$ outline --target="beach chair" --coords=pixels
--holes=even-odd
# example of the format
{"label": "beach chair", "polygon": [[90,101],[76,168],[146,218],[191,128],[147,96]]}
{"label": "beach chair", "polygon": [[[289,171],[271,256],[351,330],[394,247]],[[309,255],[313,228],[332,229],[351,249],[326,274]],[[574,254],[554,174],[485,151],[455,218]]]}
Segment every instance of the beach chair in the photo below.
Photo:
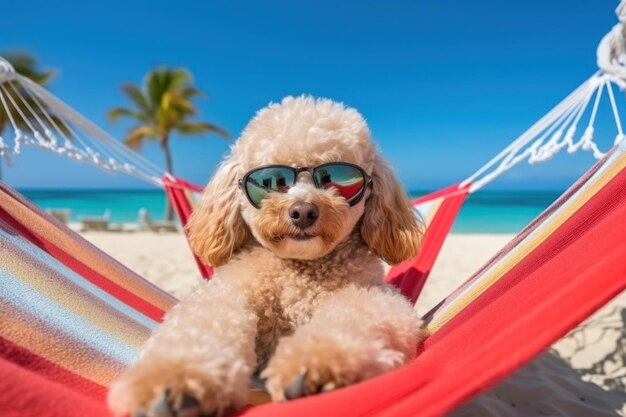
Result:
{"label": "beach chair", "polygon": [[[431,335],[420,347],[418,358],[400,369],[346,388],[281,404],[266,404],[244,410],[240,416],[290,416],[441,416],[488,388],[517,369],[626,288],[626,167],[626,142],[609,153],[478,272],[424,317]],[[0,407],[11,415],[32,416],[109,415],[104,402],[107,385],[136,358],[137,350],[175,300],[108,257],[62,224],[51,221],[47,215],[5,184],[0,184],[0,241],[5,250],[0,253],[0,347]]]}
{"label": "beach chair", "polygon": [[88,231],[99,231],[116,232],[120,232],[124,230],[124,225],[120,223],[110,223],[111,214],[111,210],[107,208],[102,216],[83,216],[79,218],[81,228],[79,229],[83,232]]}
{"label": "beach chair", "polygon": [[178,228],[176,222],[164,220],[165,221],[155,221],[150,218],[148,211],[144,208],[140,208],[138,214],[138,222],[140,230],[148,230],[154,232],[177,232]]}
{"label": "beach chair", "polygon": [[107,208],[102,216],[83,216],[79,217],[79,221],[81,226],[81,231],[88,231],[93,230],[100,231],[104,231],[108,230],[111,214],[111,210]]}
{"label": "beach chair", "polygon": [[68,224],[71,212],[71,210],[69,209],[53,209],[51,208],[46,210],[50,215],[58,220],[64,224]]}

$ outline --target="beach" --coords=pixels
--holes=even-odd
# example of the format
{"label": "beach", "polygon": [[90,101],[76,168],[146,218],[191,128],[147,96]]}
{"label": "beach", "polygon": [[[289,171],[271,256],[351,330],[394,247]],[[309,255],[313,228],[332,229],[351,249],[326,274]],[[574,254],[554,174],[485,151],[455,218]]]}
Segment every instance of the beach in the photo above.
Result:
{"label": "beach", "polygon": [[[481,395],[451,414],[455,417],[508,416],[626,416],[626,332],[626,293],[622,293],[565,337],[553,345],[551,349],[485,394]],[[82,232],[84,237],[131,269],[177,297],[184,296],[200,279],[184,236],[179,233],[119,232]],[[512,238],[512,234],[451,234],[447,239],[416,307],[420,314],[424,313],[465,280]]]}

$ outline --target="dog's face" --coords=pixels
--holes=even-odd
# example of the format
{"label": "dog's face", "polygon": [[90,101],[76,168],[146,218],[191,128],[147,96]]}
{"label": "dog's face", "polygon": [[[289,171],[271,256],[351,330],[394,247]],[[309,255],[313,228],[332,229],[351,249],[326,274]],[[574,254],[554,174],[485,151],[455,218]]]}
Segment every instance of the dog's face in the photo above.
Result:
{"label": "dog's face", "polygon": [[[254,237],[261,243],[280,257],[298,259],[313,259],[326,255],[353,230],[364,211],[364,198],[353,205],[333,187],[324,189],[316,187],[311,171],[305,171],[295,175],[293,185],[289,174],[290,185],[281,187],[283,192],[271,192],[266,195],[257,209],[248,201],[241,203],[242,216]],[[362,195],[367,192],[367,183],[364,176],[356,186],[360,186]],[[285,168],[270,168],[262,171],[276,174],[284,181],[280,173]],[[279,161],[282,166],[299,166],[293,161]],[[306,167],[315,167],[320,163],[311,158]],[[347,155],[340,160],[346,162]],[[326,169],[322,166],[319,170]]]}
{"label": "dog's face", "polygon": [[[224,264],[237,249],[253,238],[280,257],[296,259],[314,259],[328,254],[353,231],[361,219],[361,235],[371,250],[392,264],[413,256],[418,250],[421,234],[421,229],[400,186],[390,170],[378,154],[365,122],[359,112],[329,100],[318,100],[308,97],[288,97],[279,104],[274,104],[260,111],[247,127],[207,187],[201,205],[194,212],[188,226],[190,240],[197,255],[206,262],[214,266]],[[290,179],[288,186],[266,194],[256,207],[250,202],[243,187],[237,186],[247,172],[268,165],[280,165],[290,167],[313,167],[334,162],[350,163],[363,169],[365,176],[372,179],[371,188],[363,181],[363,197],[355,204],[351,204],[335,187],[319,188],[309,170],[297,173],[294,184]]]}

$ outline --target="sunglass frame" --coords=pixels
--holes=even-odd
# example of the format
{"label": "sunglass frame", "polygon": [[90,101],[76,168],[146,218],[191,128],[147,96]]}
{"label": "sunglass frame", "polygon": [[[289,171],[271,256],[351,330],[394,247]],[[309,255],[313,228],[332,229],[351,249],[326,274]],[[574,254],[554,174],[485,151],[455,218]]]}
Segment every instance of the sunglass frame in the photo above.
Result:
{"label": "sunglass frame", "polygon": [[293,167],[285,165],[275,164],[261,166],[247,172],[238,182],[238,186],[244,193],[246,197],[252,206],[258,209],[261,207],[260,203],[257,205],[250,196],[248,191],[245,185],[249,177],[258,171],[271,168],[283,168],[292,171],[294,174],[292,186],[296,184],[299,176],[302,172],[308,172],[312,177],[315,187],[319,189],[325,189],[318,182],[314,173],[319,169],[327,166],[338,165],[351,167],[357,169],[363,175],[364,183],[362,187],[356,195],[350,199],[346,199],[351,207],[359,203],[362,199],[368,186],[372,186],[373,178],[364,171],[366,170],[355,164],[344,162],[331,162],[311,167]]}

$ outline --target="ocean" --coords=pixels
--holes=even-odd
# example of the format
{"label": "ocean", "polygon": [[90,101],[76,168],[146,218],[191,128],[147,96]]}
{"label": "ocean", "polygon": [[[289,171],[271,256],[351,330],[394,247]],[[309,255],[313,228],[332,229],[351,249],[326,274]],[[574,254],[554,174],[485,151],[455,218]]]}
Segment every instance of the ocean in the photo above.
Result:
{"label": "ocean", "polygon": [[[559,196],[561,192],[547,191],[479,191],[471,196],[465,203],[453,226],[452,233],[517,233]],[[111,222],[137,222],[139,208],[146,208],[153,219],[163,219],[165,210],[165,196],[162,191],[144,190],[21,190],[23,194],[44,209],[53,208],[71,209],[70,221],[79,221],[81,216],[101,216],[107,208],[111,210]],[[412,198],[426,193],[416,191],[409,194]]]}

